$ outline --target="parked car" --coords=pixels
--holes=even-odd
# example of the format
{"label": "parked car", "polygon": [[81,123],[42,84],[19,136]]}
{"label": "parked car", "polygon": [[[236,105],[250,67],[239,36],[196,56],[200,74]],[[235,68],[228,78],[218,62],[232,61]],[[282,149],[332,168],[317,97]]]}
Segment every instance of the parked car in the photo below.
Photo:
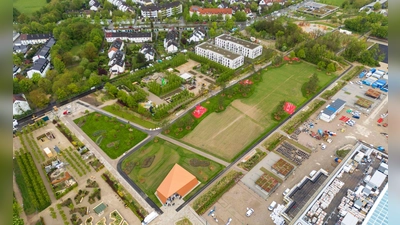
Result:
{"label": "parked car", "polygon": [[249,217],[254,213],[254,209],[250,208],[247,208],[246,215],[248,217]]}
{"label": "parked car", "polygon": [[321,145],[321,149],[324,150],[325,150],[327,146],[323,143]]}
{"label": "parked car", "polygon": [[275,208],[277,204],[274,200],[269,206],[268,209],[269,211],[273,211],[274,207]]}
{"label": "parked car", "polygon": [[290,191],[290,189],[288,188],[283,192],[283,196],[286,196]]}

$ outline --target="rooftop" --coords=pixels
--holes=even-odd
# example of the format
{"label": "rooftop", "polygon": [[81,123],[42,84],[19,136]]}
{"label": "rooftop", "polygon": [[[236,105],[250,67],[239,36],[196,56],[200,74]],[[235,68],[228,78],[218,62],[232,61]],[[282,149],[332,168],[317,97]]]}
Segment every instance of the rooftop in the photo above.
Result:
{"label": "rooftop", "polygon": [[13,103],[16,101],[26,101],[26,100],[23,94],[13,94]]}
{"label": "rooftop", "polygon": [[102,202],[103,203],[101,203],[92,209],[94,210],[96,214],[100,214],[105,210],[107,206]]}
{"label": "rooftop", "polygon": [[171,8],[176,7],[182,4],[178,1],[174,1],[176,2],[170,2],[160,5],[143,5],[141,6],[141,10],[148,11],[159,11],[159,10]]}
{"label": "rooftop", "polygon": [[218,47],[214,45],[210,44],[206,42],[203,43],[196,46],[197,47],[214,52],[224,56],[225,57],[229,59],[233,60],[239,57],[241,57],[242,56],[224,49]]}
{"label": "rooftop", "polygon": [[20,37],[21,40],[34,40],[43,39],[47,39],[51,37],[51,34],[21,34]]}
{"label": "rooftop", "polygon": [[190,9],[191,12],[196,12],[200,14],[232,14],[233,10],[230,8],[203,8],[199,6],[191,6]]}
{"label": "rooftop", "polygon": [[31,69],[34,70],[40,71],[43,72],[44,68],[49,64],[49,60],[41,58],[39,58],[39,59],[35,61]]}
{"label": "rooftop", "polygon": [[[342,162],[340,167],[336,169],[319,192],[314,199],[310,199],[311,203],[307,207],[298,218],[295,224],[302,225],[313,224],[312,220],[316,214],[323,215],[319,220],[324,224],[329,225],[334,225],[345,217],[349,213],[353,214],[361,223],[364,219],[366,214],[370,211],[371,207],[376,205],[377,201],[377,197],[382,191],[387,183],[388,178],[385,179],[384,184],[376,188],[371,188],[363,181],[367,173],[374,174],[380,166],[382,162],[387,162],[387,155],[384,154],[368,146],[364,143],[358,142],[346,160]],[[355,159],[359,152],[365,153],[359,164]],[[368,158],[372,160],[369,163],[367,160]],[[334,185],[335,182],[342,185]],[[366,191],[366,188],[371,190]],[[355,208],[353,206],[358,204]]]}
{"label": "rooftop", "polygon": [[234,42],[235,43],[243,46],[250,49],[254,49],[260,46],[262,46],[261,45],[253,43],[252,42],[240,39],[226,34],[219,35],[221,36],[215,37],[226,41]]}
{"label": "rooftop", "polygon": [[106,32],[105,36],[108,37],[116,37],[123,38],[121,37],[133,38],[150,37],[151,37],[151,33],[149,32]]}
{"label": "rooftop", "polygon": [[389,224],[388,219],[388,215],[389,211],[388,210],[389,206],[388,201],[388,185],[387,183],[384,189],[376,201],[376,202],[367,215],[362,225],[387,225]]}

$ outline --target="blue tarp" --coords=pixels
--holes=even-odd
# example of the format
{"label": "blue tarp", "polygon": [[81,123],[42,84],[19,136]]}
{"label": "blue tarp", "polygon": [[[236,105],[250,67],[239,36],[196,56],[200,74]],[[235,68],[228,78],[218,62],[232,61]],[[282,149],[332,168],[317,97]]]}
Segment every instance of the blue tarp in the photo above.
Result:
{"label": "blue tarp", "polygon": [[371,68],[370,72],[374,73],[376,70],[375,68]]}
{"label": "blue tarp", "polygon": [[338,110],[336,109],[331,106],[330,106],[326,109],[328,109],[333,112],[336,112]]}
{"label": "blue tarp", "polygon": [[387,82],[387,80],[383,79],[379,79],[379,80],[375,82],[382,85],[385,85]]}
{"label": "blue tarp", "polygon": [[362,83],[369,86],[371,85],[369,81],[368,80],[364,80]]}
{"label": "blue tarp", "polygon": [[365,72],[361,72],[359,75],[359,78],[363,78],[366,74]]}
{"label": "blue tarp", "polygon": [[59,155],[60,151],[60,150],[57,145],[56,147],[55,145],[54,149]]}
{"label": "blue tarp", "polygon": [[378,86],[378,84],[376,82],[372,84],[371,87],[373,88],[377,88]]}

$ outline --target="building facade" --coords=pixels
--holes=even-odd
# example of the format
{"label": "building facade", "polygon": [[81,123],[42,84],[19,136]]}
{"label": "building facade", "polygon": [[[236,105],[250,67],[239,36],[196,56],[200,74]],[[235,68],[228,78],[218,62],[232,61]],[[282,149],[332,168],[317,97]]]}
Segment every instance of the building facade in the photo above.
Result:
{"label": "building facade", "polygon": [[157,17],[166,18],[175,15],[181,14],[182,12],[182,4],[178,1],[174,1],[176,2],[172,2],[161,5],[142,5],[141,8],[141,16],[145,18],[159,18]]}
{"label": "building facade", "polygon": [[146,59],[146,61],[152,61],[154,60],[155,52],[154,47],[149,44],[144,44],[140,50],[140,53],[144,54],[144,55]]}
{"label": "building facade", "polygon": [[244,64],[244,56],[236,54],[205,42],[201,44],[200,44],[195,47],[195,52],[196,54],[209,59],[229,68],[234,69],[236,69]]}
{"label": "building facade", "polygon": [[45,43],[51,36],[51,34],[21,34],[20,36],[21,44],[23,45],[34,44],[38,44]]}
{"label": "building facade", "polygon": [[105,37],[107,42],[113,42],[118,39],[125,40],[123,41],[128,41],[136,43],[151,42],[152,40],[152,33],[150,32],[116,32],[106,31],[105,33]]}
{"label": "building facade", "polygon": [[191,6],[189,12],[191,17],[195,12],[198,15],[207,16],[218,15],[222,15],[222,19],[225,20],[232,17],[233,11],[231,8],[203,8],[199,6]]}
{"label": "building facade", "polygon": [[223,34],[215,38],[215,45],[219,47],[223,48],[227,50],[244,56],[253,59],[261,55],[263,49],[261,45],[252,43],[252,42],[247,41],[225,34]]}
{"label": "building facade", "polygon": [[49,60],[51,59],[50,54],[50,50],[52,46],[56,43],[55,39],[52,37],[50,37],[45,43],[36,53],[32,58],[33,62],[35,62],[39,59],[45,59]]}
{"label": "building facade", "polygon": [[43,77],[45,77],[47,71],[49,70],[50,66],[50,61],[46,59],[40,58],[39,59],[35,61],[32,67],[27,72],[27,76],[28,78],[32,78],[33,76],[33,74],[38,73]]}

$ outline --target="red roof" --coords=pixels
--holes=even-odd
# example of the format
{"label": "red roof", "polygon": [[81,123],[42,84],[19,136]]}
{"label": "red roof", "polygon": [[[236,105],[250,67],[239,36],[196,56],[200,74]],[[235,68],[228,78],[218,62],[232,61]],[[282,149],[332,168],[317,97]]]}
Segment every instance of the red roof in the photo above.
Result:
{"label": "red roof", "polygon": [[232,9],[230,8],[202,8],[198,6],[191,6],[190,9],[191,12],[196,12],[200,14],[232,14]]}
{"label": "red roof", "polygon": [[13,97],[13,103],[16,101],[26,101],[26,100],[22,94],[14,94]]}

